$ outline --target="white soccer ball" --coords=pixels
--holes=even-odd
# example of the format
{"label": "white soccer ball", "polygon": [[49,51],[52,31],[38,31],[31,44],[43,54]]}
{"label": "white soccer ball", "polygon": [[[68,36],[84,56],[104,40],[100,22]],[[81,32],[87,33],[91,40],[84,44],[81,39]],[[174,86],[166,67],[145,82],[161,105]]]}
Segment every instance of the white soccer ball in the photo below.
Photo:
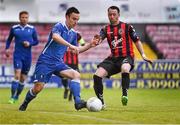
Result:
{"label": "white soccer ball", "polygon": [[96,97],[92,97],[88,99],[87,102],[87,107],[88,111],[93,112],[99,112],[102,108],[102,104],[101,100]]}

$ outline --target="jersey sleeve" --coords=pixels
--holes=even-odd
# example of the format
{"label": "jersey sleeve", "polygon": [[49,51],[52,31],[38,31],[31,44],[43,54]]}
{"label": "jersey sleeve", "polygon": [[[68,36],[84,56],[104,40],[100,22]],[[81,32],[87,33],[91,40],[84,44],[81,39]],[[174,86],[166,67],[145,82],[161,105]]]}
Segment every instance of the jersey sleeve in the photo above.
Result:
{"label": "jersey sleeve", "polygon": [[132,25],[129,25],[129,34],[131,38],[134,42],[136,42],[140,39],[139,38],[136,33],[135,30]]}
{"label": "jersey sleeve", "polygon": [[54,26],[52,29],[52,33],[55,33],[61,35],[62,31],[62,26],[58,23],[55,25]]}
{"label": "jersey sleeve", "polygon": [[107,36],[107,34],[104,26],[100,31],[100,36],[103,41]]}
{"label": "jersey sleeve", "polygon": [[33,41],[29,44],[32,46],[34,46],[38,44],[39,43],[36,30],[37,29],[33,28],[33,35],[32,33]]}
{"label": "jersey sleeve", "polygon": [[8,49],[10,46],[12,40],[14,36],[13,32],[13,28],[12,27],[9,33],[9,35],[6,41],[6,48],[4,49]]}

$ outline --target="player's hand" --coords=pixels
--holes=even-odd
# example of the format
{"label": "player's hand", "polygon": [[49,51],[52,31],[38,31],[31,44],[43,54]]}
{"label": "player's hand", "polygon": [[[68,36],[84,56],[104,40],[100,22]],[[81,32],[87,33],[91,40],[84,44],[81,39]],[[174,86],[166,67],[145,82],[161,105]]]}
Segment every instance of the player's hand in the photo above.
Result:
{"label": "player's hand", "polygon": [[7,49],[5,51],[5,55],[8,59],[10,56],[10,51],[11,50]]}
{"label": "player's hand", "polygon": [[79,52],[79,48],[77,46],[71,45],[69,46],[69,50],[73,52],[74,53],[78,54]]}
{"label": "player's hand", "polygon": [[95,46],[99,45],[101,39],[100,35],[96,35],[98,34],[94,35],[94,36],[91,42],[90,41],[91,47],[95,47]]}
{"label": "player's hand", "polygon": [[23,44],[25,48],[26,46],[26,48],[30,46],[30,43],[28,41],[24,41]]}
{"label": "player's hand", "polygon": [[152,60],[148,59],[144,53],[142,56],[143,60],[151,64],[152,65],[153,64]]}

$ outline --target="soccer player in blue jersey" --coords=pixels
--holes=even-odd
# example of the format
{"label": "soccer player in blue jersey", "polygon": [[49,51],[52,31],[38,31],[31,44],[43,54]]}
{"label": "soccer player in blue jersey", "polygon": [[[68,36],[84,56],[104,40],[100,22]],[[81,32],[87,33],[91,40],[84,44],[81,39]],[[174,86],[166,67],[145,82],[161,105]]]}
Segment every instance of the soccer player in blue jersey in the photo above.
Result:
{"label": "soccer player in blue jersey", "polygon": [[13,38],[15,38],[15,48],[13,56],[14,71],[15,77],[14,75],[14,80],[12,81],[11,92],[11,97],[9,101],[10,105],[11,104],[15,103],[18,99],[20,94],[22,91],[24,87],[24,82],[30,69],[31,63],[31,47],[37,45],[38,43],[37,34],[35,29],[34,26],[28,24],[28,21],[29,15],[27,11],[21,11],[19,14],[19,16],[20,24],[12,26],[11,30],[10,31],[8,39],[7,37],[6,45],[6,49],[5,51],[6,57],[10,57],[10,45]]}
{"label": "soccer player in blue jersey", "polygon": [[[76,54],[71,51],[68,51],[68,49],[64,56],[64,62],[70,67],[77,71],[79,71],[78,64],[79,64],[78,55],[79,54]],[[67,97],[70,102],[71,100],[72,102],[72,93],[73,92],[69,91],[69,80],[66,78],[62,78],[62,84],[64,88],[64,94],[63,96],[65,100]],[[85,45],[85,41],[84,40],[80,34],[81,33],[77,33],[77,41],[79,46],[83,46]],[[68,97],[68,93],[69,93],[69,97]]]}
{"label": "soccer player in blue jersey", "polygon": [[33,75],[34,79],[34,84],[33,88],[28,91],[25,98],[23,103],[22,104],[19,108],[20,111],[25,111],[28,105],[37,95],[43,88],[45,84],[43,84],[48,82],[52,74],[54,74],[58,76],[66,77],[70,79],[71,79],[70,88],[70,90],[73,94],[75,104],[74,105],[76,110],[79,110],[86,107],[86,102],[82,100],[81,101],[80,92],[80,73],[66,65],[63,60],[64,55],[67,49],[68,48],[75,53],[80,53],[85,51],[94,46],[98,41],[98,40],[95,36],[90,43],[85,44],[85,46],[83,46],[77,47],[77,33],[73,29],[77,24],[78,21],[80,17],[80,15],[79,10],[74,7],[72,7],[67,10],[65,15],[66,19],[67,20],[63,23],[57,23],[52,29],[50,33],[48,41],[45,47],[40,55],[36,65],[35,71]]}

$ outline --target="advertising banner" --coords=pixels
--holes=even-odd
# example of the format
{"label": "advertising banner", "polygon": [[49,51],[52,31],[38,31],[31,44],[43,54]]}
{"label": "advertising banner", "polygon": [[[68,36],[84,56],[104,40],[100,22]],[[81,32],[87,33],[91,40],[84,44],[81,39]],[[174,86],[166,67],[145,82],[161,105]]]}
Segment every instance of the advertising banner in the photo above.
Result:
{"label": "advertising banner", "polygon": [[[180,86],[180,60],[164,60],[162,61],[158,60],[152,65],[149,64],[145,62],[140,61],[135,63],[135,65],[134,69],[131,73],[130,77],[131,81],[130,86],[132,88],[179,88]],[[81,87],[84,88],[92,88],[93,86],[93,74],[97,68],[98,63],[92,62],[83,62],[79,64],[79,68],[81,73]],[[0,87],[9,87],[11,82],[13,79],[13,70],[11,66],[0,66]],[[122,75],[118,74],[113,76],[109,79],[104,79],[103,81],[104,87],[109,88],[117,88],[121,87],[121,76]],[[46,86],[49,87],[61,87],[61,80],[60,78],[56,76],[52,76],[52,77],[49,82]],[[33,78],[32,80],[32,75],[34,68],[32,67],[29,77],[26,82],[27,82],[26,87],[28,87],[32,86]]]}

